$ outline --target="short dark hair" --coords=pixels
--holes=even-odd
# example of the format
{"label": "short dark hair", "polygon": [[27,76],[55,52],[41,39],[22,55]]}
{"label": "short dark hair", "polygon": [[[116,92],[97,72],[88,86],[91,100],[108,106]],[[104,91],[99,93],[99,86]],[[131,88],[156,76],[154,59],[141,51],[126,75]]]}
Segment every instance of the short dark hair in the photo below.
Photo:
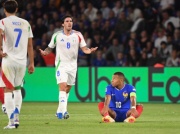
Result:
{"label": "short dark hair", "polygon": [[115,72],[114,75],[118,75],[119,77],[123,77],[124,80],[125,78],[125,77],[123,73],[121,72]]}
{"label": "short dark hair", "polygon": [[4,5],[5,10],[9,13],[15,13],[17,8],[18,8],[18,3],[14,0],[9,0],[5,2]]}
{"label": "short dark hair", "polygon": [[73,17],[70,15],[66,15],[61,18],[61,22],[64,23],[64,20],[67,18],[71,18],[73,21]]}

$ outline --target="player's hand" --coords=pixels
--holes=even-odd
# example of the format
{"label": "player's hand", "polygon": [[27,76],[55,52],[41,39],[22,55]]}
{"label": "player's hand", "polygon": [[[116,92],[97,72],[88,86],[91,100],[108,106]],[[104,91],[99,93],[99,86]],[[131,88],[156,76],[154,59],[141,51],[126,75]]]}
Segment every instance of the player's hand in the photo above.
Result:
{"label": "player's hand", "polygon": [[41,55],[46,56],[48,53],[47,52],[42,50],[43,49],[39,49],[39,50],[41,54]]}
{"label": "player's hand", "polygon": [[34,66],[35,65],[31,64],[28,66],[28,73],[31,74],[34,72]]}
{"label": "player's hand", "polygon": [[96,51],[98,47],[93,48],[89,49],[91,50],[91,54],[92,53]]}
{"label": "player's hand", "polygon": [[0,58],[8,56],[7,55],[7,54],[2,52],[1,50],[0,53]]}
{"label": "player's hand", "polygon": [[138,113],[136,109],[134,108],[131,109],[131,114],[132,114],[136,117],[138,117]]}

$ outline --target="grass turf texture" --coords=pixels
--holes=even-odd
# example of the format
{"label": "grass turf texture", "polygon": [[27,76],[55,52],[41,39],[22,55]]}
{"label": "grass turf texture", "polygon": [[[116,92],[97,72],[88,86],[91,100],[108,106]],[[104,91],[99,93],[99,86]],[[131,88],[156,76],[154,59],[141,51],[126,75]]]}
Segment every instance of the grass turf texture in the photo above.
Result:
{"label": "grass turf texture", "polygon": [[138,118],[134,124],[120,123],[113,123],[109,124],[105,123],[101,123],[101,117],[98,111],[97,103],[69,103],[68,106],[70,117],[68,120],[59,120],[55,117],[55,113],[57,108],[58,103],[35,103],[23,102],[23,104],[20,119],[20,125],[18,129],[8,130],[3,130],[3,127],[7,125],[7,116],[0,112],[0,134],[12,134],[10,133],[17,134],[131,134],[129,133],[138,134],[161,134],[180,133],[180,104],[152,104],[144,103],[144,110],[140,118]]}

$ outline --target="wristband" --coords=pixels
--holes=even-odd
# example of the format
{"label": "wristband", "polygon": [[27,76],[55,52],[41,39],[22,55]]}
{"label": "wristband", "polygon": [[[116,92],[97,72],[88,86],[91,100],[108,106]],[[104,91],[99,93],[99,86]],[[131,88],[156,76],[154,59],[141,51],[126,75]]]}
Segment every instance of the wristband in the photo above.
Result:
{"label": "wristband", "polygon": [[132,106],[131,109],[134,109],[132,108],[136,109],[136,106]]}

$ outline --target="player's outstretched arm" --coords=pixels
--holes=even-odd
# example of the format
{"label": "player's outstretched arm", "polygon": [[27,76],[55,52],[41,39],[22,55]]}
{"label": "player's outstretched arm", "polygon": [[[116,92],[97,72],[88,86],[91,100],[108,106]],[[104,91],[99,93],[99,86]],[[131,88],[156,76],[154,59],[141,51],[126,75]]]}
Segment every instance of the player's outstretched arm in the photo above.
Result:
{"label": "player's outstretched arm", "polygon": [[84,53],[86,54],[90,54],[96,51],[98,47],[92,48],[83,47],[81,48]]}
{"label": "player's outstretched arm", "polygon": [[49,47],[48,46],[45,50],[39,49],[39,50],[41,54],[41,55],[45,56],[52,52],[53,49]]}

